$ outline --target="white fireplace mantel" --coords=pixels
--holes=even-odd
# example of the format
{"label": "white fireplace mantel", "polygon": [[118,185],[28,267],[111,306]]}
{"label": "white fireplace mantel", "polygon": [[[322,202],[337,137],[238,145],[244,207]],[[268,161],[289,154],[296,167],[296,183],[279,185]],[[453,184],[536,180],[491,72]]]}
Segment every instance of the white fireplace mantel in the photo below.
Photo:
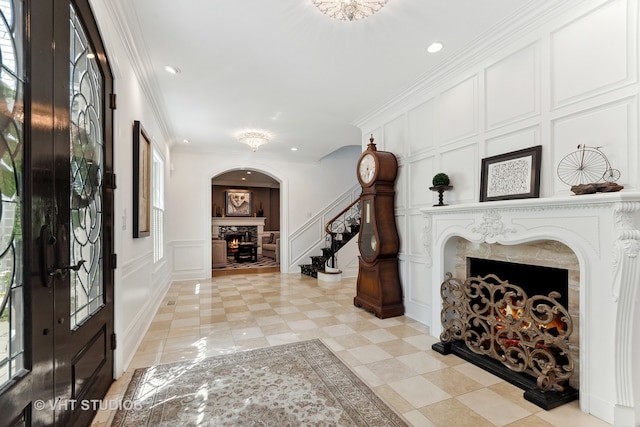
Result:
{"label": "white fireplace mantel", "polygon": [[421,210],[427,221],[423,237],[426,251],[432,274],[432,310],[431,331],[436,337],[441,333],[440,313],[441,301],[439,284],[444,280],[445,273],[454,271],[454,249],[456,237],[479,243],[510,245],[546,240],[559,241],[573,250],[578,259],[580,267],[580,401],[581,409],[617,426],[640,426],[640,366],[637,362],[640,351],[640,312],[638,305],[640,278],[640,192],[623,192],[590,195],[512,200],[431,207]]}
{"label": "white fireplace mantel", "polygon": [[260,236],[263,234],[266,217],[212,217],[211,221],[212,231],[212,236],[218,236],[220,226],[254,226],[258,227],[258,235]]}

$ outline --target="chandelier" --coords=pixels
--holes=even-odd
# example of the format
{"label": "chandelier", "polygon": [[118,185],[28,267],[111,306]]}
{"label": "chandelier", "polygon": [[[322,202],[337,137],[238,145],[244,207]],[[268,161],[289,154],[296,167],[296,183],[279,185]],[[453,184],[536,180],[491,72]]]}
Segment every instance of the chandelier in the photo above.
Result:
{"label": "chandelier", "polygon": [[266,132],[258,130],[250,130],[241,132],[236,136],[239,142],[247,144],[253,152],[256,152],[259,147],[267,143],[271,140],[271,135]]}
{"label": "chandelier", "polygon": [[389,0],[312,0],[313,4],[323,13],[331,17],[332,18],[344,21],[353,21],[366,18],[380,10]]}

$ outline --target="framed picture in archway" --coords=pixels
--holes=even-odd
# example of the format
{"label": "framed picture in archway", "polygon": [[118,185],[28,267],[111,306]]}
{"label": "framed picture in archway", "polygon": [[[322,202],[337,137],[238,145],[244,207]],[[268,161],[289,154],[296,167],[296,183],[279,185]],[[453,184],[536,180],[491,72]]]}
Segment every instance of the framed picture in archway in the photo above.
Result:
{"label": "framed picture in archway", "polygon": [[150,173],[151,167],[151,140],[139,121],[134,121],[133,130],[133,236],[135,238],[150,236],[150,226],[151,202],[150,183],[151,177]]}
{"label": "framed picture in archway", "polygon": [[480,202],[512,199],[533,198],[539,197],[540,189],[541,152],[543,147],[539,145],[533,147],[482,159],[481,176]]}
{"label": "framed picture in archway", "polygon": [[225,212],[226,216],[252,216],[252,193],[248,190],[239,190],[235,189],[233,190],[229,190],[225,192]]}

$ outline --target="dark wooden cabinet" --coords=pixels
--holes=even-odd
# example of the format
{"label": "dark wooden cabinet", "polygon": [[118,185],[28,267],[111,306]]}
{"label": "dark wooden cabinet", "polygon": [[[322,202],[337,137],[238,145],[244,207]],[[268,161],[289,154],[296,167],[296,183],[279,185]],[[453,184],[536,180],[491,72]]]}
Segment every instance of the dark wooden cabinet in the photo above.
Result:
{"label": "dark wooden cabinet", "polygon": [[398,169],[396,157],[390,152],[378,151],[371,137],[367,148],[359,158],[357,169],[358,180],[362,186],[361,201],[361,221],[358,244],[360,251],[357,285],[357,293],[354,299],[354,305],[372,312],[378,317],[387,318],[404,314],[403,294],[399,274],[398,262],[399,240],[395,217],[395,192],[394,187]]}

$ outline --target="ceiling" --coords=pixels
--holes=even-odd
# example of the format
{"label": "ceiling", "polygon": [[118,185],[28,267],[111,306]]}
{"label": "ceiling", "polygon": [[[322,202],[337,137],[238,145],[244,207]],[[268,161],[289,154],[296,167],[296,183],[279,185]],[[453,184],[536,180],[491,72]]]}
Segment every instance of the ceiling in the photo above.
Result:
{"label": "ceiling", "polygon": [[[278,157],[290,161],[317,161],[343,146],[361,144],[361,132],[354,124],[376,108],[434,71],[502,23],[540,0],[392,0],[378,13],[364,20],[352,22],[338,21],[320,13],[309,0],[117,0],[116,12],[134,40],[137,69],[163,132],[162,137],[175,149],[236,151],[244,156],[258,158]],[[234,138],[237,132],[249,128],[260,128],[273,133],[273,140],[255,153]],[[425,48],[435,40],[444,43],[444,50],[429,55]],[[179,68],[181,73],[173,75],[163,69],[168,65]]]}

